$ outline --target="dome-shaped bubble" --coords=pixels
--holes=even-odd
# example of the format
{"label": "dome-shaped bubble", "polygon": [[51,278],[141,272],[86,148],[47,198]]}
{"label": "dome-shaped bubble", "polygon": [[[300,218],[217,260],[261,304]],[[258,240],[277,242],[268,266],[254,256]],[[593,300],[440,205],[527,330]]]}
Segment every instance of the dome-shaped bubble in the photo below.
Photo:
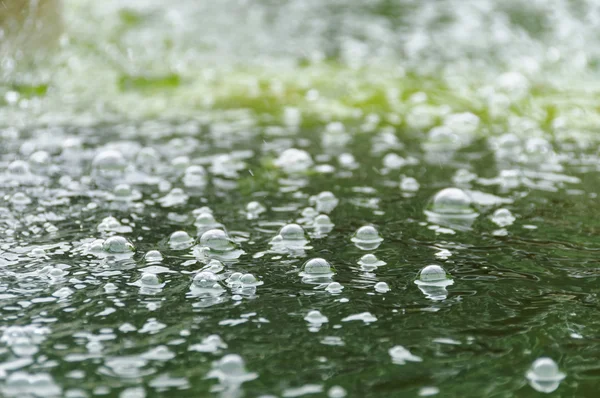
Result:
{"label": "dome-shaped bubble", "polygon": [[260,203],[256,201],[252,201],[247,204],[246,209],[246,214],[248,219],[254,219],[258,218],[258,216],[266,211],[266,208]]}
{"label": "dome-shaped bubble", "polygon": [[277,160],[273,163],[278,167],[282,169],[287,173],[293,174],[294,173],[301,173],[306,171],[313,165],[313,161],[309,154],[306,151],[293,148],[290,148],[281,153]]}
{"label": "dome-shaped bubble", "polygon": [[359,261],[360,264],[371,265],[376,265],[382,262],[373,254],[366,254],[362,256]]}
{"label": "dome-shaped bubble", "polygon": [[335,294],[341,293],[344,288],[344,286],[337,282],[330,282],[325,288],[326,291],[330,293]]}
{"label": "dome-shaped bubble", "polygon": [[30,167],[29,163],[23,160],[15,160],[8,165],[8,171],[11,175],[16,176],[25,176],[29,174],[30,174]]}
{"label": "dome-shaped bubble", "polygon": [[454,283],[448,276],[445,270],[441,266],[433,264],[435,265],[429,265],[425,267],[420,271],[417,279],[414,283],[425,285],[437,285],[441,286],[450,285]]}
{"label": "dome-shaped bubble", "polygon": [[378,292],[381,293],[385,293],[391,290],[389,286],[386,282],[379,282],[374,285],[374,289]]}
{"label": "dome-shaped bubble", "polygon": [[242,275],[239,280],[242,285],[245,286],[257,286],[262,284],[263,282],[258,280],[253,274],[248,273]]}
{"label": "dome-shaped bubble", "polygon": [[447,188],[438,192],[434,197],[431,204],[431,211],[432,211],[441,215],[470,215],[474,213],[474,211],[471,206],[472,202],[471,199],[467,193],[461,189],[457,188]]}
{"label": "dome-shaped bubble", "polygon": [[212,215],[213,213],[212,209],[206,206],[204,206],[193,210],[192,213],[192,214],[194,217],[198,217],[199,215],[204,213],[208,213]]}
{"label": "dome-shaped bubble", "polygon": [[337,205],[339,201],[332,192],[324,191],[317,195],[313,201],[315,202],[316,206],[316,212],[329,213],[334,210]]}
{"label": "dome-shaped bubble", "polygon": [[320,311],[316,310],[310,310],[304,318],[307,322],[311,324],[315,324],[319,325],[328,322],[328,318],[321,313]]}
{"label": "dome-shaped bubble", "polygon": [[555,361],[550,358],[546,357],[542,357],[535,360],[526,376],[532,380],[546,381],[550,381],[561,380],[565,377],[564,373],[560,372],[558,366]]}
{"label": "dome-shaped bubble", "polygon": [[123,237],[119,236],[113,236],[105,240],[103,244],[103,250],[110,253],[126,253],[131,252],[135,250],[133,244]]}
{"label": "dome-shaped bubble", "polygon": [[492,222],[501,227],[512,225],[516,219],[510,211],[510,210],[503,208],[499,209],[497,209],[494,213],[491,218]]}
{"label": "dome-shaped bubble", "polygon": [[223,227],[223,225],[217,222],[214,217],[212,213],[205,212],[198,214],[194,223],[198,230],[198,234],[201,234],[211,229],[218,229]]}
{"label": "dome-shaped bubble", "polygon": [[303,269],[303,274],[306,276],[314,275],[316,276],[325,275],[329,275],[333,273],[331,266],[325,259],[321,258],[314,258],[309,260],[304,264]]}
{"label": "dome-shaped bubble", "polygon": [[254,373],[248,373],[245,367],[245,364],[241,356],[234,354],[228,354],[212,365],[214,370],[209,373],[209,377],[216,377],[223,382],[231,382],[240,383],[244,381],[251,380],[258,376]]}
{"label": "dome-shaped bubble", "polygon": [[150,273],[143,273],[140,279],[142,286],[151,287],[156,287],[160,286],[160,281],[156,274]]}
{"label": "dome-shaped bubble", "polygon": [[214,259],[213,259],[201,270],[204,271],[208,271],[216,274],[217,273],[221,272],[224,268],[224,266],[222,262],[218,260]]}
{"label": "dome-shaped bubble", "polygon": [[279,232],[279,236],[284,240],[288,241],[303,240],[305,239],[305,234],[304,230],[300,225],[291,223],[293,224],[288,224],[281,228]]}
{"label": "dome-shaped bubble", "polygon": [[233,249],[233,243],[230,239],[228,235],[222,230],[218,229],[212,229],[203,233],[200,239],[200,245],[214,251],[227,251]]}
{"label": "dome-shaped bubble", "polygon": [[158,152],[154,148],[150,147],[144,147],[138,151],[136,155],[135,162],[139,168],[145,171],[149,171],[155,169],[158,164],[159,164],[160,160],[160,156]]}
{"label": "dome-shaped bubble", "polygon": [[193,285],[200,288],[213,288],[218,282],[218,277],[214,273],[207,271],[201,271],[194,276],[193,281]]}
{"label": "dome-shaped bubble", "polygon": [[460,138],[450,127],[446,126],[438,126],[440,127],[435,127],[430,130],[427,136],[427,140],[425,144],[425,150],[435,150],[445,148],[453,149],[457,148],[461,146],[461,142]]}
{"label": "dome-shaped bubble", "polygon": [[150,250],[152,251],[148,251],[145,255],[144,258],[146,261],[147,262],[159,262],[163,260],[163,256],[162,255],[159,251],[155,250]]}
{"label": "dome-shaped bubble", "polygon": [[400,188],[402,191],[409,192],[415,192],[419,190],[420,186],[416,179],[415,179],[411,177],[403,177],[400,183]]}
{"label": "dome-shaped bubble", "polygon": [[372,250],[378,247],[383,240],[380,236],[376,228],[370,225],[366,225],[359,228],[354,235],[351,240],[355,243],[356,246],[363,250]]}
{"label": "dome-shaped bubble", "polygon": [[317,226],[330,226],[333,224],[329,216],[325,214],[321,214],[314,218],[314,225]]}
{"label": "dome-shaped bubble", "polygon": [[21,192],[16,192],[11,196],[10,201],[13,205],[18,206],[25,206],[31,204],[32,202],[31,198],[28,197],[25,193]]}
{"label": "dome-shaped bubble", "polygon": [[185,204],[189,198],[187,194],[180,188],[173,188],[168,194],[163,197],[159,199],[159,201],[163,207],[170,207],[179,206]]}
{"label": "dome-shaped bubble", "polygon": [[129,184],[119,184],[114,188],[113,193],[112,200],[119,201],[132,201],[137,200],[141,198],[141,194],[133,189]]}
{"label": "dome-shaped bubble", "polygon": [[243,275],[243,274],[239,272],[234,272],[227,278],[226,283],[231,286],[238,285],[242,284],[241,279]]}
{"label": "dome-shaped bubble", "polygon": [[203,166],[197,165],[192,165],[186,168],[183,180],[183,182],[186,187],[204,187],[206,184],[206,179],[207,175],[206,171]]}
{"label": "dome-shaped bubble", "polygon": [[171,234],[169,238],[169,245],[172,249],[177,250],[181,250],[189,248],[193,245],[194,239],[185,231],[176,231]]}
{"label": "dome-shaped bubble", "polygon": [[98,153],[94,158],[92,162],[92,167],[96,170],[101,172],[106,171],[118,171],[123,170],[126,166],[127,162],[123,156],[119,151],[113,150],[105,150]]}

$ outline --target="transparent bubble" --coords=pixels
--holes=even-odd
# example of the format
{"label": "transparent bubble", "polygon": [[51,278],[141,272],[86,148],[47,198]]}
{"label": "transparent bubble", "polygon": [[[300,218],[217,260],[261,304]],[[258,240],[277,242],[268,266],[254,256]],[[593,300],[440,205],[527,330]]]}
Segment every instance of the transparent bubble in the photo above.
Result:
{"label": "transparent bubble", "polygon": [[346,391],[343,387],[339,386],[332,386],[328,391],[328,398],[343,398],[347,396],[347,392]]}
{"label": "transparent bubble", "polygon": [[204,212],[197,215],[194,225],[197,227],[198,233],[200,235],[209,230],[214,229],[222,229],[223,225],[217,222],[212,214],[213,213]]}
{"label": "transparent bubble", "polygon": [[30,174],[30,166],[28,162],[23,160],[15,160],[9,164],[7,169],[9,173],[10,174],[14,176],[26,176]]}
{"label": "transparent bubble", "polygon": [[183,231],[176,231],[171,234],[169,238],[169,245],[171,249],[176,250],[184,250],[190,248],[194,244],[194,240],[187,232]]}
{"label": "transparent bubble", "polygon": [[95,173],[102,177],[116,177],[121,176],[127,165],[127,161],[119,151],[113,150],[103,150],[95,156],[92,162],[92,167]]}
{"label": "transparent bubble", "polygon": [[138,151],[136,155],[135,162],[140,169],[144,171],[149,172],[155,169],[160,163],[160,156],[158,152],[154,148],[150,147],[144,147]]}
{"label": "transparent bubble", "polygon": [[419,190],[420,186],[416,179],[415,179],[411,177],[403,177],[400,183],[400,188],[402,191],[411,192],[415,192]]}
{"label": "transparent bubble", "polygon": [[133,252],[135,249],[132,243],[125,238],[120,236],[113,236],[105,240],[103,244],[103,251],[111,253],[124,253]]}
{"label": "transparent bubble", "polygon": [[16,192],[11,196],[10,201],[13,205],[20,207],[22,206],[26,206],[32,203],[32,200],[25,193],[21,192]]}
{"label": "transparent bubble", "polygon": [[197,165],[190,165],[185,171],[183,178],[183,182],[186,187],[193,188],[200,188],[205,186],[207,182],[207,175],[206,171],[203,166]]}
{"label": "transparent bubble", "polygon": [[258,280],[253,274],[247,273],[248,274],[244,274],[239,278],[239,282],[244,286],[256,286],[264,284],[262,283],[264,282]]}
{"label": "transparent bubble", "polygon": [[372,250],[376,248],[380,245],[383,240],[380,236],[376,228],[369,225],[367,225],[359,228],[351,239],[357,247],[363,250]]}
{"label": "transparent bubble", "polygon": [[60,396],[62,391],[60,387],[56,384],[50,375],[45,373],[31,374],[17,370],[9,375],[2,389],[3,395],[7,397],[53,397]]}
{"label": "transparent bubble", "polygon": [[391,290],[389,286],[386,282],[379,282],[374,285],[374,289],[378,292],[381,293],[385,293]]}
{"label": "transparent bubble", "polygon": [[462,113],[457,113],[451,114],[445,117],[444,121],[444,125],[451,129],[455,133],[463,137],[472,135],[474,133],[478,130],[480,123],[480,118],[474,114],[469,112]]}
{"label": "transparent bubble", "polygon": [[438,192],[434,197],[429,205],[429,209],[424,212],[430,222],[453,228],[464,230],[468,230],[471,226],[478,214],[472,207],[472,201],[469,195],[464,191],[458,188],[447,188]]}
{"label": "transparent bubble", "polygon": [[330,282],[325,288],[326,291],[332,294],[337,294],[341,293],[344,288],[344,286],[337,282]]}
{"label": "transparent bubble", "polygon": [[228,354],[213,364],[213,370],[208,374],[207,378],[217,378],[221,383],[228,384],[239,384],[257,378],[258,374],[247,372],[244,360],[238,354]]}
{"label": "transparent bubble", "polygon": [[206,213],[213,214],[213,212],[209,207],[205,206],[203,206],[203,207],[195,209],[192,211],[192,215],[195,217],[197,217],[201,214]]}
{"label": "transparent bubble", "polygon": [[322,236],[320,235],[326,234],[332,231],[334,227],[334,225],[328,215],[321,214],[314,218],[313,225],[317,237]]}
{"label": "transparent bubble", "polygon": [[132,232],[132,228],[129,226],[124,226],[115,218],[111,216],[107,216],[109,217],[104,218],[98,226],[97,229],[100,232],[110,232],[125,233]]}
{"label": "transparent bubble", "polygon": [[164,259],[162,255],[159,251],[155,250],[151,250],[146,253],[144,257],[145,261],[149,263],[153,263],[160,262]]}
{"label": "transparent bubble", "polygon": [[358,262],[359,265],[370,266],[375,267],[382,266],[386,264],[386,262],[380,260],[373,254],[366,254],[362,256]]}
{"label": "transparent bubble", "polygon": [[193,285],[200,288],[204,288],[208,289],[213,288],[216,284],[218,287],[218,282],[219,278],[212,272],[208,271],[201,271],[194,276],[193,281]]}
{"label": "transparent bubble", "polygon": [[333,270],[329,262],[322,258],[314,258],[309,260],[304,264],[302,269],[301,276],[307,276],[305,277],[316,276],[330,276],[334,274]]}
{"label": "transparent bubble", "polygon": [[143,273],[140,279],[140,281],[142,286],[151,287],[160,287],[161,283],[159,279],[156,274],[150,273]]}
{"label": "transparent bubble", "polygon": [[422,362],[422,358],[414,355],[408,350],[402,346],[395,346],[388,350],[388,352],[394,364],[403,365],[407,362]]}
{"label": "transparent bubble", "polygon": [[334,210],[337,205],[338,205],[339,201],[332,192],[325,191],[310,199],[316,206],[316,211],[320,213],[329,213]]}
{"label": "transparent bubble", "polygon": [[306,151],[293,148],[286,150],[279,155],[278,159],[273,163],[278,167],[282,169],[287,173],[292,174],[305,172],[313,165],[313,161],[309,154]]}
{"label": "transparent bubble", "polygon": [[320,326],[323,324],[328,322],[328,318],[321,313],[320,311],[316,310],[310,310],[304,318],[304,320],[308,322],[311,326]]}
{"label": "transparent bubble", "polygon": [[119,184],[114,188],[113,193],[111,197],[112,200],[125,202],[139,200],[142,196],[140,192],[133,190],[129,184]]}
{"label": "transparent bubble", "polygon": [[561,381],[567,376],[560,371],[557,364],[551,358],[543,357],[536,360],[526,374],[526,376],[529,381],[530,386],[539,392],[548,393],[555,391],[559,386]]}
{"label": "transparent bubble", "polygon": [[223,230],[217,229],[212,229],[203,233],[200,239],[200,245],[209,249],[213,251],[225,251],[232,250],[234,247],[233,243],[227,234]]}
{"label": "transparent bubble", "polygon": [[428,265],[422,269],[419,273],[418,278],[414,283],[420,284],[443,285],[448,285],[453,283],[452,279],[449,278],[445,270],[441,266],[437,265]]}
{"label": "transparent bubble", "polygon": [[510,211],[510,210],[503,208],[497,209],[494,213],[491,218],[492,222],[501,227],[504,227],[512,225],[516,219]]}
{"label": "transparent bubble", "polygon": [[214,259],[213,259],[201,270],[204,271],[208,271],[216,274],[217,273],[221,272],[224,268],[224,266],[222,262],[218,260]]}
{"label": "transparent bubble", "polygon": [[252,220],[258,218],[260,214],[264,213],[266,210],[265,206],[264,206],[260,203],[256,201],[252,201],[247,204],[246,209],[246,213],[247,219]]}
{"label": "transparent bubble", "polygon": [[523,146],[520,139],[516,135],[512,133],[507,133],[495,138],[491,138],[491,146],[494,152],[494,156],[499,160],[517,160],[521,154],[523,149]]}
{"label": "transparent bubble", "polygon": [[163,197],[159,199],[159,201],[163,207],[173,207],[183,205],[187,203],[189,197],[182,189],[178,188],[173,188],[168,194]]}
{"label": "transparent bubble", "polygon": [[204,352],[211,353],[215,353],[219,351],[228,347],[226,343],[222,340],[220,336],[216,335],[210,335],[203,339],[202,339],[201,343],[190,346],[189,349],[191,351]]}

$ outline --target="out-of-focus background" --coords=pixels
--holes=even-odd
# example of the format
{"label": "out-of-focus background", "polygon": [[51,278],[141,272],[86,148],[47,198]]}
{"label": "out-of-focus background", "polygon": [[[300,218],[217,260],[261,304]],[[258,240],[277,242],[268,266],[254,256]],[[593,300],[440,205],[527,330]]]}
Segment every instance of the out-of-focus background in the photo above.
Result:
{"label": "out-of-focus background", "polygon": [[[161,0],[100,1],[84,0],[10,0],[0,12],[0,23],[3,29],[0,98],[2,119],[29,123],[32,118],[54,122],[128,117],[133,118],[183,116],[208,109],[241,108],[278,115],[287,104],[327,118],[333,116],[347,118],[368,108],[375,113],[398,112],[403,117],[409,107],[386,100],[399,95],[401,101],[417,90],[428,93],[433,112],[437,114],[435,95],[444,96],[448,105],[477,112],[501,113],[504,121],[516,111],[504,113],[505,108],[527,109],[542,122],[559,116],[576,124],[592,125],[597,121],[589,111],[597,106],[597,86],[589,76],[596,75],[600,49],[600,4],[596,1],[487,1],[446,0],[431,2],[411,0],[328,1],[314,0],[267,1],[228,0],[218,1],[175,0],[167,3]],[[29,97],[26,106],[16,106],[16,98]],[[312,88],[320,93],[317,101],[306,95]]]}

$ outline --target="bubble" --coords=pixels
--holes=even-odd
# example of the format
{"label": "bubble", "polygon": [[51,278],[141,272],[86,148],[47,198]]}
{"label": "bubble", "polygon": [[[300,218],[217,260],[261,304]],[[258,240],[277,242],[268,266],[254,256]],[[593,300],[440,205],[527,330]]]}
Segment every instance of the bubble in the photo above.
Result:
{"label": "bubble", "polygon": [[23,160],[15,160],[9,164],[7,169],[9,173],[13,176],[26,176],[30,174],[30,166],[28,162]]}
{"label": "bubble", "polygon": [[171,249],[176,250],[184,250],[190,248],[194,244],[194,240],[187,232],[183,231],[176,231],[171,234],[169,238],[169,245]]}
{"label": "bubble", "polygon": [[34,325],[20,326],[14,325],[6,328],[3,333],[0,342],[4,343],[13,353],[15,355],[19,357],[29,357],[35,355],[39,350],[39,346],[46,338],[46,337],[51,331],[47,328]]}
{"label": "bubble", "polygon": [[559,387],[560,383],[566,376],[564,373],[560,372],[557,364],[551,358],[543,357],[536,360],[526,374],[526,377],[529,381],[530,386],[539,392],[548,393],[555,391]]}
{"label": "bubble", "polygon": [[357,247],[363,250],[372,250],[376,248],[380,245],[383,240],[380,236],[376,228],[370,225],[366,225],[359,228],[351,239]]}
{"label": "bubble", "polygon": [[342,319],[342,322],[357,321],[361,321],[365,323],[366,324],[374,322],[378,321],[377,320],[377,318],[369,312],[365,312],[361,313],[355,314],[349,316]]}
{"label": "bubble", "polygon": [[253,380],[259,376],[255,373],[251,373],[247,372],[244,361],[241,356],[234,354],[228,354],[219,360],[213,363],[213,368],[206,377],[211,378],[217,378],[221,383],[228,384],[240,384],[246,381]]}
{"label": "bubble", "polygon": [[160,156],[158,152],[154,148],[150,147],[144,147],[138,151],[135,158],[135,162],[139,169],[146,172],[150,172],[156,169],[156,168],[160,163]]}
{"label": "bubble", "polygon": [[62,391],[60,387],[56,384],[50,375],[45,373],[31,374],[20,371],[16,371],[8,376],[4,385],[2,388],[2,392],[5,397],[51,397],[60,396]]}
{"label": "bubble", "polygon": [[307,238],[306,240],[304,229],[300,225],[296,224],[288,224],[283,227],[279,231],[278,235],[273,238],[270,243],[275,249],[280,248],[284,250],[288,249],[295,250],[300,250],[304,248],[308,242]]}
{"label": "bubble", "polygon": [[201,271],[194,276],[193,281],[193,285],[200,288],[209,289],[213,288],[218,285],[218,278],[213,272],[207,271]]}
{"label": "bubble", "polygon": [[197,215],[194,225],[197,227],[198,233],[200,235],[205,232],[212,229],[219,229],[223,228],[223,225],[217,222],[212,214],[213,213],[204,212]]}
{"label": "bubble", "polygon": [[309,260],[305,263],[303,267],[302,276],[312,276],[310,275],[320,276],[333,275],[334,273],[329,262],[322,258],[314,258]]}
{"label": "bubble", "polygon": [[469,136],[476,132],[479,127],[480,123],[480,118],[474,114],[469,112],[462,113],[457,113],[451,114],[445,117],[444,121],[444,125],[450,128],[454,132],[462,137]]}
{"label": "bubble", "polygon": [[114,188],[113,193],[111,197],[112,200],[117,201],[125,202],[139,200],[142,196],[140,192],[133,190],[129,184],[119,184]]}
{"label": "bubble", "polygon": [[499,160],[517,160],[521,154],[523,149],[521,141],[515,134],[511,133],[506,133],[494,139],[490,139],[492,148],[494,152],[494,156]]}
{"label": "bubble", "polygon": [[207,175],[206,171],[203,166],[197,165],[190,165],[185,171],[183,178],[183,182],[186,187],[193,188],[201,188],[205,186],[207,182]]}
{"label": "bubble", "polygon": [[438,192],[433,198],[428,208],[425,212],[430,222],[457,229],[466,230],[470,228],[474,220],[479,215],[472,207],[472,201],[469,195],[464,191],[458,188],[447,188]]}
{"label": "bubble", "polygon": [[415,192],[419,190],[420,186],[416,179],[415,179],[411,177],[403,177],[400,183],[400,188],[402,191],[409,192]]}
{"label": "bubble", "polygon": [[222,262],[218,260],[214,259],[213,259],[201,270],[204,271],[208,271],[216,274],[217,273],[221,272],[224,268],[224,266]]}
{"label": "bubble", "polygon": [[132,228],[129,226],[124,226],[115,218],[111,216],[104,218],[98,226],[97,229],[100,232],[110,232],[125,233],[132,232]]}
{"label": "bubble", "polygon": [[159,279],[156,274],[150,273],[143,273],[140,279],[141,285],[147,287],[160,287],[161,284]]}
{"label": "bubble", "polygon": [[332,386],[328,391],[328,398],[343,398],[347,396],[347,392],[346,391],[343,387],[339,386]]}
{"label": "bubble", "polygon": [[158,200],[162,206],[167,208],[172,207],[178,206],[186,204],[189,198],[182,189],[178,188],[173,188],[168,194]]}
{"label": "bubble", "polygon": [[326,291],[332,294],[337,294],[341,293],[344,288],[344,286],[337,282],[330,282],[325,288]]}
{"label": "bubble", "polygon": [[501,208],[496,210],[491,218],[492,222],[501,227],[504,227],[512,225],[516,219],[508,209]]}
{"label": "bubble", "polygon": [[258,218],[260,214],[264,213],[266,210],[265,206],[264,206],[260,203],[256,201],[252,201],[247,204],[246,209],[246,215],[248,220],[252,220]]}
{"label": "bubble", "polygon": [[125,238],[120,236],[114,236],[110,237],[103,242],[103,251],[111,253],[124,253],[133,252],[135,249],[132,243]]}
{"label": "bubble", "polygon": [[320,213],[329,213],[333,211],[337,205],[338,205],[339,201],[332,192],[324,191],[317,195],[310,200],[316,204],[316,211]]}
{"label": "bubble", "polygon": [[122,176],[127,164],[127,163],[121,152],[114,150],[103,150],[95,156],[92,162],[93,171],[97,176],[107,178],[113,178]]}
{"label": "bubble", "polygon": [[213,251],[227,251],[232,250],[234,246],[228,235],[222,230],[218,229],[212,229],[205,232],[201,235],[200,241],[200,245],[209,249]]}
{"label": "bubble", "polygon": [[383,164],[384,168],[392,170],[396,170],[401,168],[405,166],[407,162],[406,159],[405,159],[398,155],[394,153],[388,153],[383,159]]}
{"label": "bubble", "polygon": [[206,213],[213,214],[213,212],[209,207],[205,206],[203,206],[203,207],[195,209],[192,211],[192,215],[195,217],[197,217],[201,214]]}
{"label": "bubble", "polygon": [[317,235],[326,234],[330,232],[334,227],[334,225],[328,215],[323,214],[321,214],[314,218],[313,225]]}
{"label": "bubble", "polygon": [[426,151],[440,151],[444,149],[454,150],[461,147],[461,139],[450,127],[446,126],[433,127],[429,132],[426,140],[423,146]]}
{"label": "bubble", "polygon": [[381,293],[385,293],[391,290],[389,286],[386,282],[379,282],[375,284],[374,288],[377,292]]}
{"label": "bubble", "polygon": [[25,193],[21,192],[15,192],[10,199],[10,202],[14,205],[20,207],[28,205],[32,203],[32,200]]}
{"label": "bubble", "polygon": [[151,250],[146,253],[144,257],[145,261],[149,263],[155,263],[160,262],[164,259],[162,255],[159,251],[155,250]]}
{"label": "bubble", "polygon": [[262,283],[264,282],[258,280],[253,274],[247,273],[248,274],[244,274],[239,278],[239,282],[244,286],[256,286],[264,284]]}
{"label": "bubble", "polygon": [[362,256],[358,262],[359,265],[374,267],[377,267],[382,266],[386,264],[386,262],[380,260],[373,254],[368,253]]}
{"label": "bubble", "polygon": [[309,154],[306,151],[293,148],[287,149],[281,153],[277,160],[274,162],[275,166],[281,168],[285,172],[289,174],[294,174],[306,172],[313,164],[313,161]]}
{"label": "bubble", "polygon": [[453,280],[449,278],[445,270],[441,266],[437,265],[428,265],[422,269],[419,273],[418,278],[415,283],[423,285],[434,285],[445,286],[453,284]]}
{"label": "bubble", "polygon": [[321,313],[320,311],[316,310],[310,310],[304,318],[305,321],[309,323],[309,331],[314,332],[318,331],[320,329],[321,325],[328,322],[328,318]]}
{"label": "bubble", "polygon": [[215,353],[222,349],[226,349],[228,347],[226,343],[222,340],[220,336],[216,335],[210,335],[203,339],[202,339],[201,343],[192,345],[187,349],[190,351],[202,352],[211,353]]}
{"label": "bubble", "polygon": [[39,258],[47,257],[46,254],[45,250],[42,248],[33,248],[29,254],[30,257]]}
{"label": "bubble", "polygon": [[402,346],[398,345],[399,346],[395,346],[388,350],[388,352],[391,357],[393,364],[403,365],[407,362],[422,362],[422,358],[414,355],[408,350]]}

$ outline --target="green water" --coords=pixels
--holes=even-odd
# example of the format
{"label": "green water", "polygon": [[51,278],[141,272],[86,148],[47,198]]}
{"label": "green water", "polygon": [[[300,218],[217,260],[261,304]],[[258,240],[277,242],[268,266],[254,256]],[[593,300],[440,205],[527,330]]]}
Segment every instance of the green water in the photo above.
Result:
{"label": "green water", "polygon": [[[598,120],[598,9],[595,1],[539,3],[447,0],[431,4],[408,1],[334,2],[303,0],[285,2],[224,0],[218,3],[176,0],[167,8],[160,0],[118,1],[64,0],[61,35],[52,46],[33,42],[1,57],[0,74],[0,395],[8,397],[313,397],[535,397],[595,397],[600,386],[598,302]],[[442,266],[447,277],[423,284],[418,272],[428,265]],[[303,264],[318,257],[331,264],[331,274],[309,275]],[[531,369],[545,356],[557,365],[546,380]],[[289,223],[298,223],[305,231],[291,241],[276,236]],[[357,231],[364,226],[374,227],[382,241],[361,243]],[[228,240],[218,240],[218,233],[203,235],[208,228],[226,231]],[[377,256],[377,265],[369,264],[367,254]]]}

